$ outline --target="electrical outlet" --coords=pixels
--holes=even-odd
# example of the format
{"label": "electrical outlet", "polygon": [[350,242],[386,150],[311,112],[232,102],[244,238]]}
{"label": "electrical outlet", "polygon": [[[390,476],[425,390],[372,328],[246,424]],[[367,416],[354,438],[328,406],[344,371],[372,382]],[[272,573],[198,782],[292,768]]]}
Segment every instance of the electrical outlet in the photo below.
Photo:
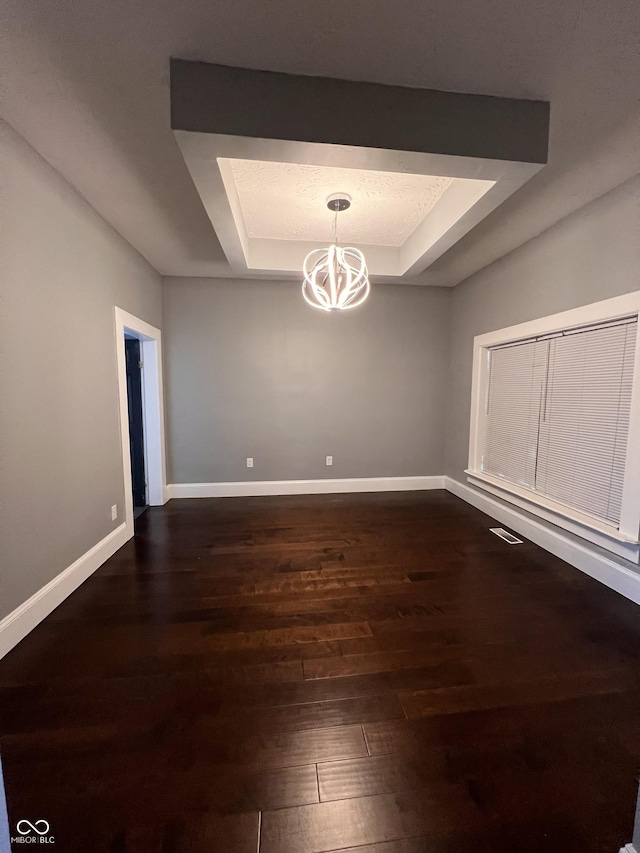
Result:
{"label": "electrical outlet", "polygon": [[118,510],[117,505],[113,505],[111,508],[111,520],[114,521],[117,519],[118,515]]}
{"label": "electrical outlet", "polygon": [[326,458],[326,466],[332,466],[333,464],[333,456],[329,455],[327,455]]}
{"label": "electrical outlet", "polygon": [[254,467],[254,461],[253,457],[247,457],[246,462],[247,468],[251,468]]}

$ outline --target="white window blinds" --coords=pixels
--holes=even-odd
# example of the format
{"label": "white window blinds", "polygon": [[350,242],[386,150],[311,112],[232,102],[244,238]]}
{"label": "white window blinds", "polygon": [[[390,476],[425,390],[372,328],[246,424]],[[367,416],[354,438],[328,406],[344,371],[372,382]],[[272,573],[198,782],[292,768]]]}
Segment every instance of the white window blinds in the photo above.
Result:
{"label": "white window blinds", "polygon": [[546,371],[546,343],[532,341],[491,350],[488,400],[483,465],[483,470],[519,485],[535,489],[535,477],[541,398]]}
{"label": "white window blinds", "polygon": [[486,472],[617,526],[620,519],[629,424],[637,325],[637,318],[633,317],[594,327],[571,329],[561,333],[490,349],[489,381],[481,468]]}

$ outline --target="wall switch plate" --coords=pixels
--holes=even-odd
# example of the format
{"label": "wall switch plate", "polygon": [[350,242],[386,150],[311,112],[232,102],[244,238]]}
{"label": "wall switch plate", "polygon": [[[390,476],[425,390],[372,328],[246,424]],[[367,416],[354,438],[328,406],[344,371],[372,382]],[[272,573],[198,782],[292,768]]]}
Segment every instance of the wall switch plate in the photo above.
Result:
{"label": "wall switch plate", "polygon": [[118,516],[118,512],[117,505],[113,505],[111,508],[111,519],[112,521],[116,520]]}
{"label": "wall switch plate", "polygon": [[333,464],[333,456],[329,455],[327,455],[326,458],[326,466],[332,466]]}
{"label": "wall switch plate", "polygon": [[247,468],[251,468],[254,467],[254,461],[253,457],[247,457],[246,462]]}

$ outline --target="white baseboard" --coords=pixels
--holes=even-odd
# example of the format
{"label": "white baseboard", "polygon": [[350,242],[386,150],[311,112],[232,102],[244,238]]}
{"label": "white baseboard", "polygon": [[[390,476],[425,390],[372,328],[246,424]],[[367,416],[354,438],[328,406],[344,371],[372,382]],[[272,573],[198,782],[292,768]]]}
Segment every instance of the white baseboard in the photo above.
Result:
{"label": "white baseboard", "polygon": [[410,477],[389,477],[334,479],[231,482],[171,484],[167,488],[171,498],[190,498],[316,494],[419,490],[444,489],[444,476],[412,476]]}
{"label": "white baseboard", "polygon": [[576,537],[571,537],[559,529],[538,521],[478,490],[449,477],[445,477],[445,488],[454,494],[517,532],[526,538],[609,587],[635,603],[640,605],[640,573],[630,569],[586,543],[582,544]]}
{"label": "white baseboard", "polygon": [[27,635],[127,541],[131,536],[124,522],[13,611],[0,621],[0,659],[5,655]]}

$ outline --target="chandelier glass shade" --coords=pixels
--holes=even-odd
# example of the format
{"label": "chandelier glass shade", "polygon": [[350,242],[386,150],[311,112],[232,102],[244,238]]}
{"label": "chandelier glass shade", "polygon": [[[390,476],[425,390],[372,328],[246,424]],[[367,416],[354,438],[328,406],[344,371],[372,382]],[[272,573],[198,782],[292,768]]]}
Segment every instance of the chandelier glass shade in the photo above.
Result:
{"label": "chandelier glass shade", "polygon": [[302,287],[303,298],[313,307],[328,312],[351,309],[363,303],[369,294],[370,286],[365,258],[361,251],[353,247],[341,247],[337,245],[337,213],[350,207],[350,199],[345,194],[337,194],[328,200],[328,207],[335,211],[334,228],[334,244],[326,248],[315,249],[307,255],[303,264],[304,280]]}

